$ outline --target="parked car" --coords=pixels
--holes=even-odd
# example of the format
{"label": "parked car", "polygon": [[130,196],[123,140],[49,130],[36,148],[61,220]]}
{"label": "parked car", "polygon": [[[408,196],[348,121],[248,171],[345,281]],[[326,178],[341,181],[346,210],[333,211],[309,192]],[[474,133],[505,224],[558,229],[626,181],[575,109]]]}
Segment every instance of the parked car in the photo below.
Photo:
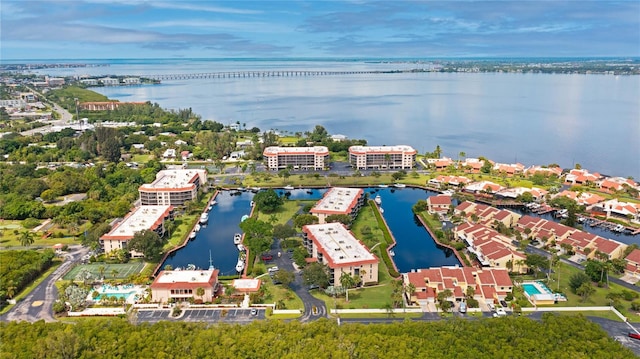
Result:
{"label": "parked car", "polygon": [[490,311],[494,312],[496,309],[494,304],[492,303],[487,303],[487,305]]}
{"label": "parked car", "polygon": [[630,338],[639,339],[640,341],[640,333],[634,332],[629,332],[628,335]]}
{"label": "parked car", "polygon": [[497,308],[495,314],[494,312],[493,317],[500,317],[505,316],[507,315],[506,311],[502,308]]}
{"label": "parked car", "polygon": [[309,291],[310,290],[317,289],[320,287],[316,284],[312,284],[308,286]]}
{"label": "parked car", "polygon": [[269,261],[273,259],[273,255],[270,254],[270,253],[266,253],[261,255],[261,259],[264,261]]}
{"label": "parked car", "polygon": [[500,300],[500,304],[503,308],[507,308],[508,306],[507,302],[504,300]]}
{"label": "parked car", "polygon": [[256,316],[258,313],[257,309],[253,308],[252,308],[250,313],[251,313],[252,316]]}
{"label": "parked car", "polygon": [[270,273],[279,271],[279,268],[277,266],[273,266],[273,267],[268,268],[268,272]]}
{"label": "parked car", "polygon": [[459,312],[462,313],[466,313],[467,311],[467,304],[465,302],[461,302],[459,306]]}

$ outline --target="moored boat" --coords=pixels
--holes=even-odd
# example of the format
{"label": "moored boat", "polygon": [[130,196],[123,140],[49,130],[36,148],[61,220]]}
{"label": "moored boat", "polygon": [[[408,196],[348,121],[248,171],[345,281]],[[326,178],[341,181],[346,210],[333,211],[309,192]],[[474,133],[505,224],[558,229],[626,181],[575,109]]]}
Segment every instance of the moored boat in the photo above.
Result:
{"label": "moored boat", "polygon": [[405,188],[406,186],[405,184],[397,183],[393,185],[395,186],[393,187],[400,188]]}
{"label": "moored boat", "polygon": [[374,202],[378,205],[382,204],[381,203],[381,197],[380,195],[376,195],[375,199],[374,197]]}
{"label": "moored boat", "polygon": [[237,272],[242,272],[244,269],[245,264],[243,260],[241,259],[239,259],[237,263],[235,268]]}
{"label": "moored boat", "polygon": [[239,243],[241,244],[237,244],[237,248],[240,252],[244,252],[245,250],[245,246],[244,248],[243,244]]}
{"label": "moored boat", "polygon": [[379,184],[378,187],[381,188],[388,188],[389,186],[385,184]]}
{"label": "moored boat", "polygon": [[293,190],[294,188],[293,186],[289,185],[285,186],[284,185],[283,189],[288,190]]}
{"label": "moored boat", "polygon": [[209,217],[208,216],[208,212],[207,214],[206,212],[201,214],[199,222],[202,224],[204,224],[208,222]]}
{"label": "moored boat", "polygon": [[234,234],[234,244],[238,245],[239,244],[242,242],[242,234],[238,233]]}
{"label": "moored boat", "polygon": [[201,225],[200,224],[196,224],[194,228],[194,231],[197,232],[201,229]]}
{"label": "moored boat", "polygon": [[193,240],[194,239],[196,238],[197,233],[196,231],[192,231],[189,235],[189,239]]}

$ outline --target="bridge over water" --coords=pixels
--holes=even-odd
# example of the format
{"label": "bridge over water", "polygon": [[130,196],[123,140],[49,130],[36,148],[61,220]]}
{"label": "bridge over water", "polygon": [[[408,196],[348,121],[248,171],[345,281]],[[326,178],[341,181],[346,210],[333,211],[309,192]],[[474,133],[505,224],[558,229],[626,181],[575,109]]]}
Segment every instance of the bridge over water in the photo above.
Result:
{"label": "bridge over water", "polygon": [[348,75],[371,74],[385,74],[411,72],[422,72],[419,70],[403,70],[381,71],[320,71],[298,70],[273,70],[269,71],[247,71],[225,72],[196,73],[178,74],[143,75],[139,77],[163,81],[180,80],[200,79],[247,78],[284,77],[297,77],[320,76],[333,76]]}

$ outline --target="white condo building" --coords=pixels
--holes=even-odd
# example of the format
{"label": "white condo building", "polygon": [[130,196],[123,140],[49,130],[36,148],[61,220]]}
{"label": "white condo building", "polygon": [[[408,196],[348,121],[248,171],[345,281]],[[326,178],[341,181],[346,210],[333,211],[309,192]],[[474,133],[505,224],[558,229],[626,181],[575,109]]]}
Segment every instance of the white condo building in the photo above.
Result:
{"label": "white condo building", "polygon": [[318,217],[320,225],[321,224],[325,223],[328,216],[338,214],[350,215],[354,220],[364,202],[364,193],[363,189],[357,188],[351,188],[333,187],[326,192],[322,199],[318,201],[310,211],[310,213]]}
{"label": "white condo building", "polygon": [[[127,243],[133,238],[135,234],[144,230],[153,230],[161,236],[165,233],[164,224],[166,219],[172,219],[172,213],[173,207],[168,205],[157,205],[155,206],[141,206],[134,209],[122,220],[113,227],[110,232],[100,237],[99,242],[106,253],[116,250],[123,249],[127,249]],[[130,251],[132,257],[143,257],[143,254],[135,251]]]}
{"label": "white condo building", "polygon": [[309,225],[303,226],[303,243],[313,259],[320,263],[328,265],[330,273],[329,278],[330,284],[339,286],[342,273],[346,273],[352,276],[359,276],[364,284],[378,282],[378,258],[369,251],[364,244],[354,237],[352,233],[342,224],[336,223]]}
{"label": "white condo building", "polygon": [[192,169],[175,169],[173,170],[161,170],[156,176],[156,180],[149,184],[144,184],[139,187],[140,199],[142,205],[166,205],[181,206],[187,201],[193,200],[197,198],[198,189],[207,183],[207,174],[206,170]]}
{"label": "white condo building", "polygon": [[276,170],[285,169],[290,166],[294,169],[311,170],[323,170],[329,165],[329,149],[325,146],[303,147],[280,147],[272,146],[265,148],[263,154],[266,165],[269,170]]}
{"label": "white condo building", "polygon": [[417,151],[409,145],[396,145],[394,146],[351,146],[349,149],[349,161],[352,167],[359,169],[409,169],[413,168]]}

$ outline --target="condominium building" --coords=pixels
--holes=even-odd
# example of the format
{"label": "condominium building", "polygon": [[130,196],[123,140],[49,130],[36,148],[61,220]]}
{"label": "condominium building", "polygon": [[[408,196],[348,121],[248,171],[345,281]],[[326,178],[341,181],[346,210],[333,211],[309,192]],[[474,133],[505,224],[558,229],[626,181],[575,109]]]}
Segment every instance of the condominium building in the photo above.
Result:
{"label": "condominium building", "polygon": [[265,148],[263,154],[266,165],[269,170],[287,169],[289,166],[294,169],[311,170],[321,170],[326,168],[329,163],[329,149],[325,146],[303,147],[280,147],[273,146]]}
{"label": "condominium building", "polygon": [[310,211],[310,213],[318,217],[320,225],[326,222],[326,218],[331,215],[342,214],[351,216],[354,220],[364,202],[364,193],[363,189],[355,188],[351,188],[333,187],[326,192],[322,199],[318,201],[314,207]]}
{"label": "condominium building", "polygon": [[[121,221],[114,225],[110,232],[100,237],[99,242],[105,253],[121,249],[127,249],[127,243],[133,238],[135,234],[144,230],[153,230],[161,236],[165,233],[164,221],[172,218],[173,207],[168,205],[157,205],[155,206],[141,206],[134,209]],[[130,251],[132,257],[143,257],[143,254],[135,251]]]}
{"label": "condominium building", "polygon": [[181,206],[187,201],[191,201],[197,198],[199,188],[207,183],[207,174],[206,170],[190,169],[175,169],[173,170],[161,170],[156,176],[156,180],[149,184],[144,184],[139,187],[140,199],[142,205],[166,205]]}
{"label": "condominium building", "polygon": [[395,146],[351,146],[349,149],[349,161],[353,168],[360,169],[409,169],[413,168],[417,151],[410,146],[404,145],[397,145]]}
{"label": "condominium building", "polygon": [[[160,303],[166,303],[174,301],[185,301],[192,298],[197,301],[206,302],[212,302],[216,295],[219,289],[218,278],[219,270],[215,269],[207,270],[165,270],[160,272],[151,285],[152,301]],[[198,295],[198,288],[204,289],[202,296]]]}
{"label": "condominium building", "polygon": [[352,276],[359,276],[364,284],[378,282],[378,258],[369,251],[364,244],[354,237],[352,233],[341,223],[327,223],[325,224],[307,225],[303,227],[303,244],[310,254],[313,260],[328,266],[330,274],[329,276],[330,284],[339,286],[341,274],[346,273]]}

